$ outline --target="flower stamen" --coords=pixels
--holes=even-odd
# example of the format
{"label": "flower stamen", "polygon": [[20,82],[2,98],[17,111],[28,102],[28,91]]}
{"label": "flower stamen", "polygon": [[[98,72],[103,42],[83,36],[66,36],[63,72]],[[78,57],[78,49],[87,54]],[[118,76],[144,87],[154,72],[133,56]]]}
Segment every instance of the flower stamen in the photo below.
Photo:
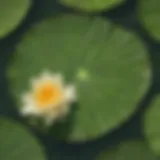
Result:
{"label": "flower stamen", "polygon": [[55,105],[61,101],[63,96],[62,97],[62,93],[60,87],[55,84],[51,82],[45,82],[45,83],[40,85],[36,90],[34,93],[34,97],[37,104],[37,106],[39,106],[41,108],[46,108],[46,107],[51,105]]}

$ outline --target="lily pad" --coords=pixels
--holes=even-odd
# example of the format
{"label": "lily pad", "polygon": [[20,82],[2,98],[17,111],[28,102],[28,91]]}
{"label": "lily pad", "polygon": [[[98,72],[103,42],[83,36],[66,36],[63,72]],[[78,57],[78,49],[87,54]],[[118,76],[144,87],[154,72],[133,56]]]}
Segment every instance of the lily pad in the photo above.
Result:
{"label": "lily pad", "polygon": [[144,121],[144,132],[147,139],[152,149],[155,153],[156,154],[160,156],[160,128],[159,124],[160,120],[160,96],[157,96],[153,101],[151,105],[148,109],[145,114]]}
{"label": "lily pad", "polygon": [[0,38],[2,38],[8,34],[16,28],[26,15],[31,4],[31,0],[0,0]]}
{"label": "lily pad", "polygon": [[142,141],[132,141],[128,142],[125,142],[121,143],[116,147],[112,149],[108,150],[107,150],[103,152],[98,156],[96,160],[136,160],[157,160],[157,159],[150,150],[148,146]]}
{"label": "lily pad", "polygon": [[160,5],[160,1],[158,0],[139,0],[138,3],[139,3],[138,7],[139,17],[144,26],[147,30],[155,39],[160,40],[160,22],[159,24],[160,11],[159,7]]}
{"label": "lily pad", "polygon": [[15,98],[19,107],[20,95],[28,89],[30,79],[44,70],[42,69],[48,69],[54,72],[63,74],[67,82],[76,84],[78,97],[78,102],[74,109],[74,110],[66,122],[60,124],[55,130],[55,135],[64,140],[71,141],[86,141],[95,139],[104,135],[117,127],[126,121],[135,112],[137,105],[143,97],[147,90],[150,84],[150,67],[145,49],[139,39],[134,34],[124,30],[122,28],[100,18],[92,18],[80,16],[67,15],[65,16],[62,15],[56,18],[44,21],[31,29],[21,42],[17,48],[17,50],[8,70],[8,76],[10,85],[11,93]]}
{"label": "lily pad", "polygon": [[115,7],[119,5],[123,2],[125,1],[123,0],[59,0],[61,3],[67,6],[72,7],[76,9],[81,10],[87,12],[96,12],[98,11],[110,9]]}
{"label": "lily pad", "polygon": [[0,118],[0,159],[5,160],[43,160],[45,159],[43,153],[43,151],[35,138],[30,135],[26,128],[13,121],[10,121],[6,119]]}

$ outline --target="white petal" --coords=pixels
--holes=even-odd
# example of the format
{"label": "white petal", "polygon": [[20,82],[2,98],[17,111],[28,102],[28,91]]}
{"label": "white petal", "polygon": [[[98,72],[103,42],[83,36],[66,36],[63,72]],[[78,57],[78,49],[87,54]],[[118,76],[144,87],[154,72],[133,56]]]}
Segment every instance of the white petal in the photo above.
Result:
{"label": "white petal", "polygon": [[23,116],[27,116],[32,115],[30,116],[35,115],[39,115],[39,114],[38,110],[34,107],[30,105],[28,105],[24,106],[20,111],[20,114]]}
{"label": "white petal", "polygon": [[40,79],[34,78],[32,78],[31,81],[31,86],[34,90],[35,87],[35,89],[42,83],[38,80]]}
{"label": "white petal", "polygon": [[44,70],[44,72],[42,72],[41,77],[40,75],[39,81],[43,81],[44,82],[49,80],[50,81],[59,82],[57,83],[62,82],[63,78],[63,76],[62,75],[58,73],[54,73],[54,75],[51,71],[47,70]]}
{"label": "white petal", "polygon": [[56,84],[60,86],[61,87],[63,87],[64,83],[63,81],[63,77],[62,74],[57,73],[53,74],[47,70],[46,70],[43,72],[42,73],[37,79],[32,79],[31,81],[32,87],[36,89],[37,88],[41,85],[47,81],[49,81],[53,83],[54,84]]}
{"label": "white petal", "polygon": [[62,74],[61,74],[56,73],[52,75],[52,82],[57,84],[58,85],[62,86],[63,88],[64,82]]}
{"label": "white petal", "polygon": [[28,103],[32,103],[32,98],[31,94],[27,93],[23,94],[22,95],[22,103],[27,104]]}
{"label": "white petal", "polygon": [[67,85],[69,86],[66,86],[65,93],[65,100],[68,102],[75,102],[77,99],[76,91],[75,86],[71,85]]}
{"label": "white petal", "polygon": [[49,77],[53,74],[52,73],[49,69],[44,69],[42,73],[41,71],[40,77]]}
{"label": "white petal", "polygon": [[38,87],[41,86],[44,82],[48,81],[52,81],[52,74],[47,70],[46,70],[43,72],[36,78],[31,79],[31,84],[33,88],[34,89],[40,88]]}
{"label": "white petal", "polygon": [[56,121],[63,120],[65,118],[69,111],[69,106],[65,105],[61,106],[59,106],[59,108],[55,110],[56,109],[54,109],[46,114],[44,117],[46,125],[51,125],[55,123]]}
{"label": "white petal", "polygon": [[50,73],[46,71],[44,72],[39,76],[36,78],[32,78],[31,81],[31,86],[33,90],[35,90],[39,88],[44,82],[48,81],[52,81],[52,78],[50,74],[48,74]]}
{"label": "white petal", "polygon": [[27,93],[23,95],[22,96],[22,107],[20,111],[20,112],[23,116],[32,115],[36,115],[40,113],[35,105],[34,100],[31,94]]}

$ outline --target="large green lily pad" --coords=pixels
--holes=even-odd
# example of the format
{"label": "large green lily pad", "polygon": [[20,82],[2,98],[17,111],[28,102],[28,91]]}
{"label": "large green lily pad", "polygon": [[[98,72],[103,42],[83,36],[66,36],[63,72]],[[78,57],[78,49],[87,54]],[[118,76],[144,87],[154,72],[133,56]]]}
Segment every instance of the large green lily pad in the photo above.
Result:
{"label": "large green lily pad", "polygon": [[0,0],[0,38],[4,37],[5,36],[17,27],[18,24],[22,21],[26,14],[31,4],[31,0]]}
{"label": "large green lily pad", "polygon": [[10,120],[0,118],[0,159],[3,160],[43,160],[45,159],[43,153],[43,151],[39,145],[36,139],[32,137],[27,130],[22,126],[13,121],[8,121]]}
{"label": "large green lily pad", "polygon": [[144,132],[147,139],[152,149],[155,153],[156,154],[160,156],[160,128],[159,124],[160,120],[160,96],[159,96],[155,98],[152,103],[148,109],[145,114],[144,121]]}
{"label": "large green lily pad", "polygon": [[43,71],[43,69],[49,69],[54,72],[59,72],[63,74],[65,78],[69,83],[72,82],[76,84],[78,97],[78,103],[67,122],[60,125],[55,129],[56,135],[64,140],[71,141],[83,141],[95,139],[109,132],[127,120],[134,113],[137,105],[143,97],[147,90],[150,83],[150,67],[145,50],[139,39],[133,34],[124,30],[120,27],[114,25],[108,21],[98,18],[92,18],[80,16],[74,16],[70,15],[64,16],[63,15],[43,22],[34,27],[23,39],[19,45],[15,54],[14,58],[9,66],[8,75],[12,94],[15,98],[17,102],[19,102],[21,94],[25,92],[29,85],[29,80]]}
{"label": "large green lily pad", "polygon": [[142,141],[137,141],[137,140],[135,141],[125,142],[121,143],[116,147],[112,149],[107,150],[101,153],[96,159],[97,160],[157,160],[157,159],[150,150],[148,146]]}
{"label": "large green lily pad", "polygon": [[160,10],[159,5],[160,7],[160,1],[158,0],[139,0],[139,4],[138,7],[139,7],[138,9],[139,17],[144,26],[151,35],[156,39],[160,40],[160,24],[159,20],[160,14]]}
{"label": "large green lily pad", "polygon": [[91,12],[100,11],[105,9],[107,9],[105,10],[110,9],[117,6],[123,2],[125,1],[123,0],[60,0],[61,3],[67,6],[72,7],[76,9],[78,9],[84,11]]}

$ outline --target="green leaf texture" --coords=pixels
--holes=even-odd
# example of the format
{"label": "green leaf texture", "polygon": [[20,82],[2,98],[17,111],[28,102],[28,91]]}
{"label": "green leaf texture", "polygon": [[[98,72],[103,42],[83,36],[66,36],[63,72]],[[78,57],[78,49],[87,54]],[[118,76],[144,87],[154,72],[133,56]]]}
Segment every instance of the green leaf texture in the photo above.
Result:
{"label": "green leaf texture", "polygon": [[112,149],[108,150],[105,151],[100,154],[96,159],[97,160],[157,160],[157,157],[155,157],[148,147],[144,142],[140,141],[128,141],[130,142],[125,142],[121,143],[116,147]]}
{"label": "green leaf texture", "polygon": [[76,9],[81,10],[87,12],[95,12],[99,11],[107,9],[105,10],[107,10],[115,7],[119,5],[123,2],[125,1],[123,0],[59,0],[61,3],[67,6],[72,7]]}
{"label": "green leaf texture", "polygon": [[160,120],[160,96],[157,96],[153,101],[148,110],[146,111],[144,119],[144,133],[152,149],[155,153],[156,154],[159,156],[160,156],[160,128],[159,124]]}
{"label": "green leaf texture", "polygon": [[7,35],[17,27],[24,18],[26,15],[31,4],[31,0],[0,0],[0,38],[2,38]]}
{"label": "green leaf texture", "polygon": [[116,26],[109,22],[99,18],[91,18],[87,17],[70,15],[66,16],[61,15],[57,18],[42,22],[30,30],[19,45],[8,70],[8,77],[9,79],[11,92],[17,102],[19,102],[20,95],[26,91],[29,85],[29,79],[43,71],[43,69],[49,69],[55,72],[59,72],[63,74],[67,82],[76,84],[78,98],[78,102],[67,121],[55,127],[54,131],[55,135],[64,140],[71,141],[86,141],[95,139],[109,132],[123,123],[135,112],[137,105],[143,97],[147,90],[150,84],[150,64],[149,66],[147,55],[140,41],[135,35]]}
{"label": "green leaf texture", "polygon": [[148,32],[152,35],[155,39],[160,40],[160,20],[159,22],[160,16],[160,10],[159,5],[160,7],[160,1],[158,0],[139,0],[138,3],[138,8],[139,18]]}
{"label": "green leaf texture", "polygon": [[39,145],[37,141],[27,130],[27,129],[13,121],[8,120],[3,118],[0,118],[0,159],[3,160],[41,160],[45,160],[43,153],[43,151]]}

